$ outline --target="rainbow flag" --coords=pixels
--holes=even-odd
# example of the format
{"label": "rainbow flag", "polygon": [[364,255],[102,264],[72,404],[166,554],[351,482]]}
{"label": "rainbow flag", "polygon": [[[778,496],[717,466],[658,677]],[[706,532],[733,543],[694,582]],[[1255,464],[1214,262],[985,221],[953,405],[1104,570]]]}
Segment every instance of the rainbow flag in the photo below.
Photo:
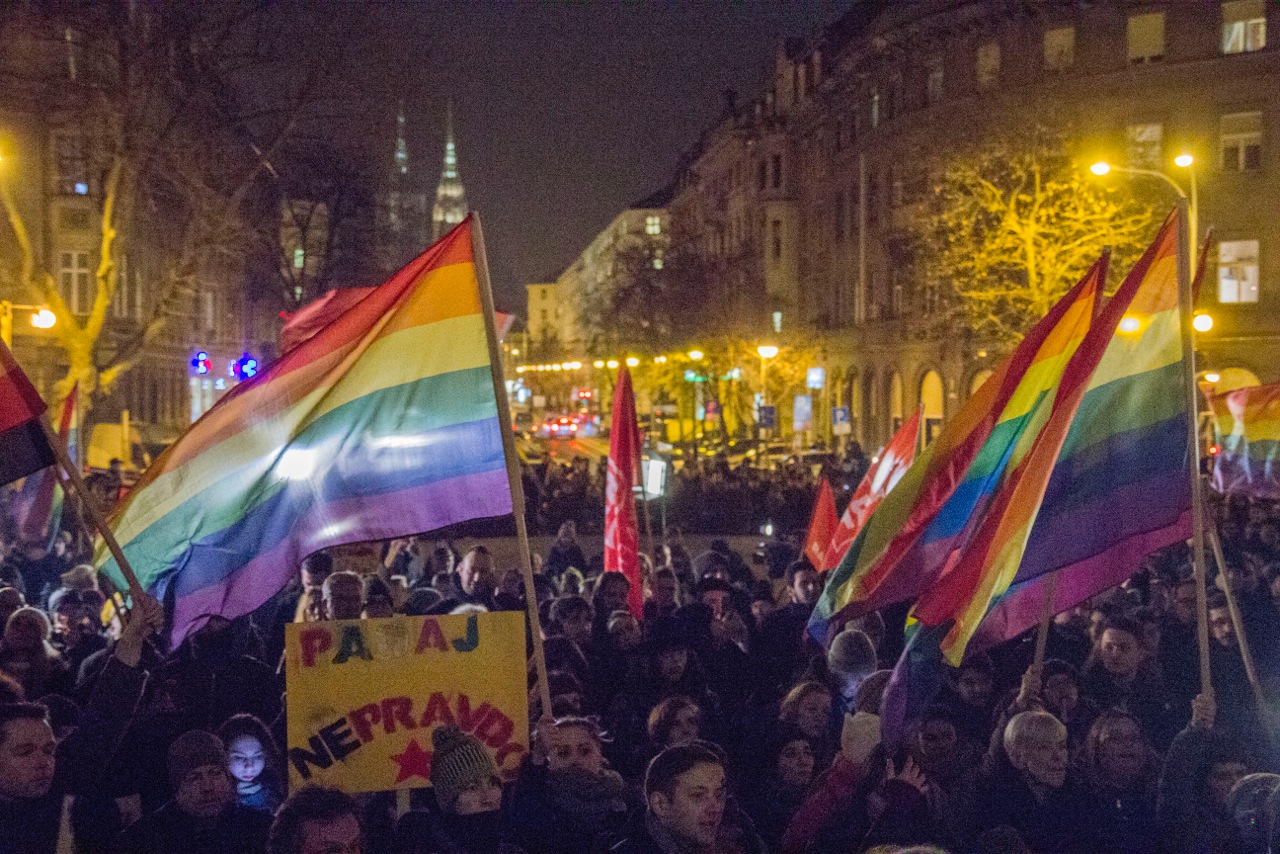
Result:
{"label": "rainbow flag", "polygon": [[[1181,337],[1177,274],[1177,215],[1167,219],[1159,235],[1110,300],[1064,372],[1049,422],[1030,451],[1003,485],[960,556],[917,601],[913,614],[925,626],[952,625],[940,647],[951,664],[959,664],[970,639],[994,602],[1007,591],[1027,554],[1057,563],[1083,543],[1095,554],[1121,530],[1113,520],[1147,516],[1148,501],[1130,502],[1134,495],[1117,492],[1119,480],[1139,481],[1145,491],[1154,485],[1135,477],[1137,471],[1154,474],[1159,487],[1175,497],[1190,490],[1185,463],[1187,451]],[[1073,473],[1070,492],[1057,492],[1058,503],[1045,506],[1045,528],[1036,528],[1054,471],[1061,471],[1060,479]],[[1062,537],[1049,552],[1044,541],[1031,542],[1033,532],[1047,533],[1055,527]],[[1172,436],[1172,454],[1151,456],[1148,449],[1168,450],[1159,441]],[[1026,576],[1044,568],[1043,563],[1031,563]],[[1083,483],[1078,476],[1087,472],[1095,481]],[[1127,564],[1129,575],[1138,567]]]}
{"label": "rainbow flag", "polygon": [[1215,417],[1215,428],[1220,451],[1214,462],[1212,485],[1221,493],[1238,493],[1272,499],[1280,499],[1280,384],[1243,388],[1219,395],[1209,395],[1209,401]]}
{"label": "rainbow flag", "polygon": [[967,536],[1010,469],[1019,463],[1046,422],[1054,392],[1070,358],[1084,338],[1105,279],[1105,256],[1075,285],[1027,335],[984,385],[966,402],[873,513],[838,567],[832,570],[809,624],[810,634],[824,642],[842,620],[915,597],[929,585]]}
{"label": "rainbow flag", "polygon": [[[112,516],[112,527],[142,584],[153,594],[174,601],[172,640],[179,641],[211,614],[233,617],[253,611],[281,588],[307,554],[339,544],[406,536],[466,520],[510,514],[512,508],[472,238],[470,217],[429,250],[262,373],[221,400],[155,461]],[[98,565],[122,585],[118,567],[99,544]]]}
{"label": "rainbow flag", "polygon": [[1137,289],[1123,318],[1109,327],[1116,330],[1090,379],[1058,455],[1019,565],[1006,590],[993,588],[990,608],[973,638],[975,648],[984,649],[1020,634],[1040,622],[1048,579],[1056,572],[1051,605],[1056,614],[1130,578],[1148,554],[1191,537],[1190,442],[1176,276],[1176,219],[1173,215],[1113,300],[1119,299],[1134,282]]}

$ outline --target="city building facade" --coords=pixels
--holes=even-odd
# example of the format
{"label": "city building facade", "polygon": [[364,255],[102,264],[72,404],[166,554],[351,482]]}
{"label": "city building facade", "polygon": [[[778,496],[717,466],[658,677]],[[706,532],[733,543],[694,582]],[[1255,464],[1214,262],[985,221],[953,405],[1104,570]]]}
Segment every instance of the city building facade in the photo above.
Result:
{"label": "city building facade", "polygon": [[447,104],[445,131],[445,144],[442,173],[437,187],[436,198],[432,213],[432,241],[438,240],[452,228],[463,221],[469,212],[465,191],[459,171],[453,124],[452,103]]}
{"label": "city building facade", "polygon": [[[826,406],[848,407],[853,437],[875,448],[920,404],[931,434],[987,376],[1001,352],[961,327],[940,335],[931,319],[931,295],[912,268],[908,234],[938,179],[937,164],[956,151],[958,136],[995,135],[1013,123],[1052,113],[1071,129],[1071,147],[1083,170],[1095,159],[1161,173],[1190,194],[1192,173],[1173,164],[1179,154],[1193,155],[1200,237],[1213,228],[1208,269],[1199,304],[1216,322],[1197,342],[1203,377],[1223,387],[1280,380],[1280,242],[1273,225],[1280,217],[1280,166],[1274,142],[1280,129],[1280,5],[1256,0],[1217,2],[1014,2],[1010,0],[863,0],[814,40],[780,45],[766,90],[748,106],[732,104],[685,159],[672,209],[672,230],[737,268],[757,310],[750,319],[762,340],[819,343],[831,387]],[[1157,182],[1141,188],[1172,209],[1178,195],[1163,179],[1114,171],[1105,181]]]}

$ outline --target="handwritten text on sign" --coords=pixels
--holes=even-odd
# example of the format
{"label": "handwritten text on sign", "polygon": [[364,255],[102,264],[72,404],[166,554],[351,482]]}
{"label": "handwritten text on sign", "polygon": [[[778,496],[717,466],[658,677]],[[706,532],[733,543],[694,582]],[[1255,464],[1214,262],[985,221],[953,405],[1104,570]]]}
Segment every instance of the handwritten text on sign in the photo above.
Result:
{"label": "handwritten text on sign", "polygon": [[504,778],[512,777],[528,747],[524,614],[505,612],[427,617],[396,617],[379,619],[292,624],[286,628],[288,756],[291,786],[314,782],[357,792],[428,786],[433,728],[452,723],[481,740],[492,753]]}

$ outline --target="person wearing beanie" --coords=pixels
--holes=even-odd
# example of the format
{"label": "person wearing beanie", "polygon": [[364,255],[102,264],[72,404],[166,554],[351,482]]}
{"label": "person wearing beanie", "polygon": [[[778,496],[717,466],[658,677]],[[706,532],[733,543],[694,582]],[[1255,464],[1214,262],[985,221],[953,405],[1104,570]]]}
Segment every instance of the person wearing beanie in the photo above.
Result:
{"label": "person wearing beanie", "polygon": [[396,827],[397,850],[406,854],[488,854],[495,852],[513,851],[511,826],[502,808],[503,792],[498,768],[491,754],[479,739],[452,725],[437,727],[432,733],[433,748],[430,779],[439,812],[412,811],[401,817]]}
{"label": "person wearing beanie", "polygon": [[211,732],[192,730],[181,734],[171,745],[167,754],[168,775],[174,792],[173,800],[125,830],[119,849],[142,854],[174,854],[199,851],[209,854],[251,854],[265,850],[272,816],[238,803],[226,752],[220,739]]}

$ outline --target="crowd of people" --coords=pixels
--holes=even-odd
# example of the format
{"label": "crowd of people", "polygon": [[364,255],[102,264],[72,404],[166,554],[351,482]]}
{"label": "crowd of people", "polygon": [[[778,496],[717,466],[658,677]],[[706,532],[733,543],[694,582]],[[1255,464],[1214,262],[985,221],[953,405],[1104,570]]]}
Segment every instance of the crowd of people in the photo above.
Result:
{"label": "crowd of people", "polygon": [[[1221,501],[1216,520],[1230,571],[1208,589],[1212,691],[1199,685],[1196,585],[1186,547],[1150,556],[1128,583],[1053,619],[1043,664],[1034,663],[1034,634],[970,655],[893,745],[882,740],[880,704],[903,642],[904,609],[868,614],[843,627],[824,649],[805,634],[824,581],[789,542],[772,542],[755,555],[739,555],[722,542],[694,556],[677,539],[643,560],[643,613],[628,611],[629,581],[619,573],[595,574],[569,519],[546,555],[537,555],[535,586],[548,674],[549,710],[530,666],[531,747],[513,778],[507,780],[480,739],[452,725],[432,730],[431,789],[415,790],[406,811],[391,792],[355,796],[312,784],[289,792],[284,729],[283,632],[292,621],[526,609],[521,572],[497,564],[490,549],[415,538],[389,542],[378,565],[340,570],[326,552],[307,557],[294,583],[253,614],[233,620],[212,618],[171,652],[163,649],[164,608],[145,595],[119,614],[121,601],[64,538],[54,546],[6,537],[0,588],[0,854],[88,852],[340,852],[541,854],[767,852],[1181,852],[1235,854],[1270,851],[1280,840],[1280,779],[1271,708],[1256,701],[1280,688],[1280,513],[1274,503]],[[1241,639],[1251,648],[1257,679],[1246,671]],[[1229,586],[1239,607],[1234,617],[1223,591]]]}
{"label": "crowd of people", "polygon": [[[807,460],[795,455],[761,465],[746,457],[734,465],[723,452],[692,459],[673,468],[667,492],[654,514],[664,513],[669,524],[689,533],[724,535],[756,534],[769,527],[778,531],[796,531],[806,523],[822,478],[830,482],[837,495],[850,496],[870,464],[858,443],[852,442],[839,454],[824,455]],[[528,501],[530,531],[553,535],[565,521],[572,521],[584,533],[600,533],[603,527],[607,462],[606,457],[594,463],[583,456],[564,462],[548,456],[536,464],[524,464],[523,481]]]}

